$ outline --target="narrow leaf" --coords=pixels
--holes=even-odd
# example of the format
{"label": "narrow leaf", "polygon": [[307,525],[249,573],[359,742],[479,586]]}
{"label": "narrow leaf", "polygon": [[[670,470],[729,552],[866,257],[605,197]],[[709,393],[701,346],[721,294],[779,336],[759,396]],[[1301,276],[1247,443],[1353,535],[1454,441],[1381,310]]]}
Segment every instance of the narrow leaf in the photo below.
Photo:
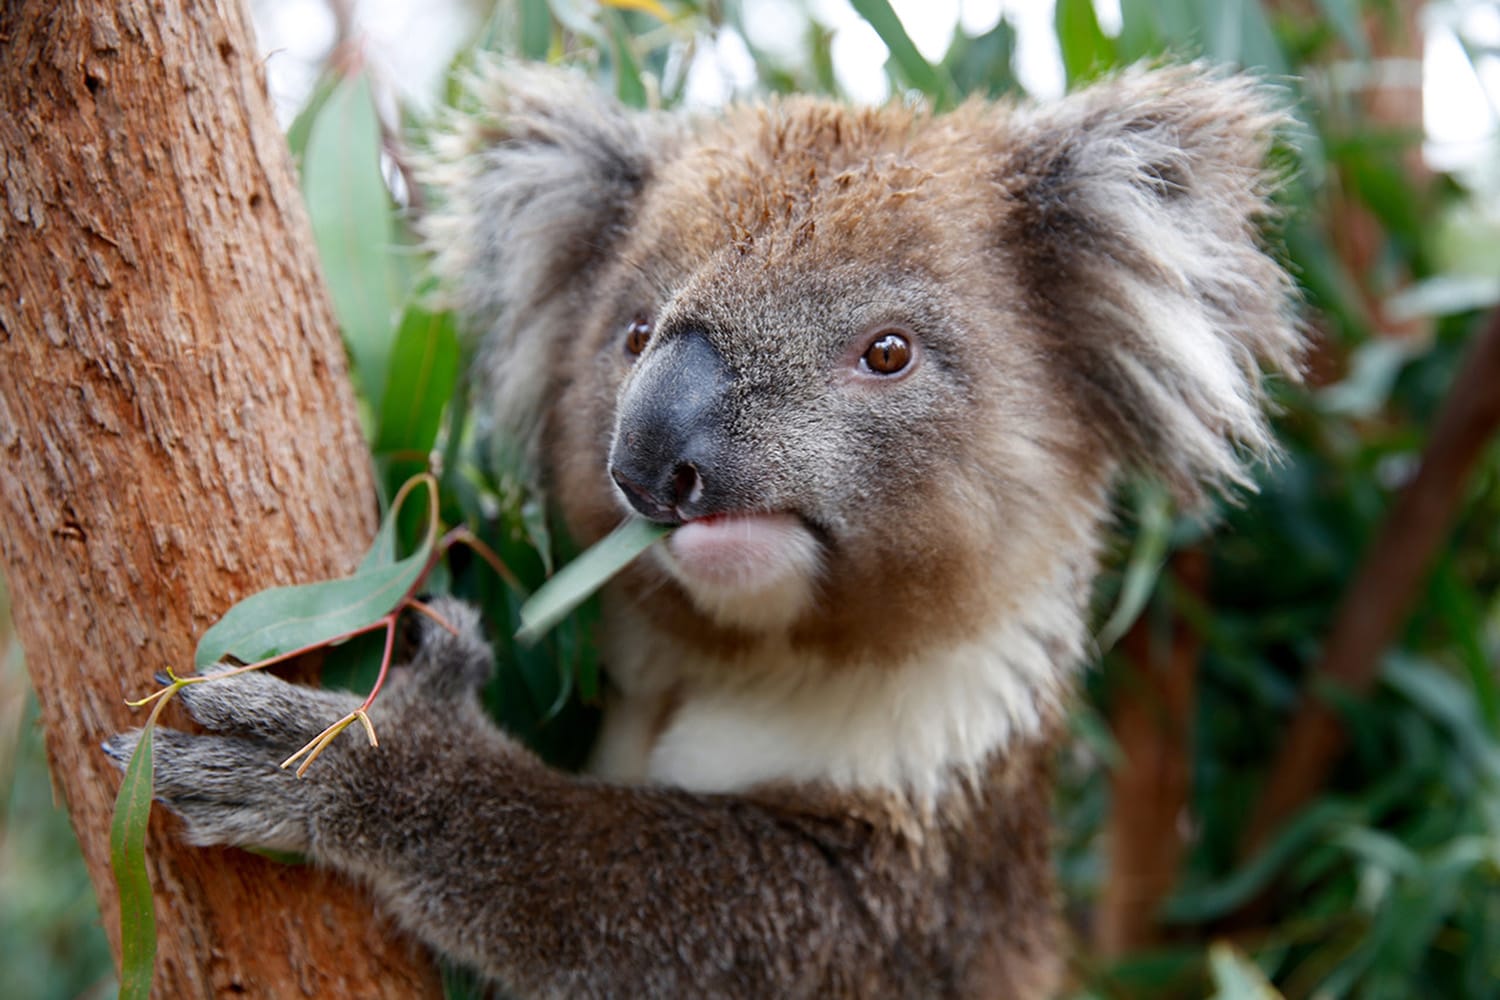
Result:
{"label": "narrow leaf", "polygon": [[947,97],[947,86],[938,71],[925,59],[912,41],[888,0],[851,0],[852,6],[877,33],[890,51],[891,57],[901,76],[907,84],[936,99]]}
{"label": "narrow leaf", "polygon": [[1095,77],[1108,67],[1114,59],[1113,45],[1100,26],[1091,0],[1058,0],[1055,11],[1055,29],[1068,81],[1072,83]]}
{"label": "narrow leaf", "polygon": [[1355,56],[1362,60],[1370,58],[1371,53],[1361,20],[1362,16],[1361,5],[1355,0],[1318,0],[1318,5],[1327,21],[1331,22],[1336,29],[1339,36]]}
{"label": "narrow leaf", "polygon": [[319,111],[309,130],[303,164],[303,189],[330,296],[354,364],[354,373],[365,398],[379,411],[380,396],[386,385],[394,317],[405,297],[391,259],[395,243],[394,210],[380,170],[381,132],[367,77],[359,75],[341,82]]}
{"label": "narrow leaf", "polygon": [[628,107],[645,108],[647,101],[647,93],[641,77],[641,69],[632,46],[632,35],[617,15],[609,18],[611,46],[616,78],[616,93],[620,101]]}
{"label": "narrow leaf", "polygon": [[993,95],[1017,91],[1019,86],[1014,76],[1013,65],[1017,34],[1008,20],[1003,16],[990,31],[975,38],[959,34],[944,60],[944,69],[962,93],[986,92]]}
{"label": "narrow leaf", "polygon": [[1280,995],[1257,966],[1228,943],[1218,942],[1211,946],[1209,952],[1209,965],[1216,991],[1213,1000],[1279,1000]]}
{"label": "narrow leaf", "polygon": [[339,639],[375,623],[399,603],[420,576],[428,554],[424,549],[401,561],[344,579],[268,589],[248,597],[229,610],[222,619],[202,636],[195,655],[195,665],[200,671],[230,655],[244,662],[257,662],[312,645]]}
{"label": "narrow leaf", "polygon": [[552,19],[546,0],[522,0],[519,5],[520,29],[520,43],[522,54],[529,60],[540,61],[545,59],[551,44],[552,34]]}
{"label": "narrow leaf", "polygon": [[1446,624],[1453,639],[1454,651],[1467,670],[1474,701],[1490,735],[1500,735],[1500,682],[1487,647],[1487,626],[1482,603],[1473,590],[1466,586],[1454,564],[1454,555],[1450,552],[1442,557],[1433,575],[1432,586],[1434,611]]}
{"label": "narrow leaf", "polygon": [[300,169],[312,127],[335,89],[339,81],[337,76],[326,74],[319,78],[303,107],[298,113],[288,128],[286,136],[289,148]]}
{"label": "narrow leaf", "polygon": [[1217,918],[1243,905],[1313,844],[1326,836],[1330,828],[1360,821],[1361,811],[1353,804],[1325,798],[1315,803],[1287,824],[1257,856],[1218,882],[1204,886],[1181,888],[1163,905],[1162,916],[1167,922],[1180,924],[1203,923]]}
{"label": "narrow leaf", "polygon": [[[369,548],[358,567],[355,575],[360,575],[377,568],[394,564],[397,559],[396,518],[395,513],[403,508],[408,495],[419,485],[429,488],[429,504],[435,500],[431,478],[424,473],[410,479],[396,492],[387,515],[383,519]],[[430,519],[432,512],[429,505],[428,513]]]}
{"label": "narrow leaf", "polygon": [[638,518],[630,518],[546,582],[522,607],[519,613],[521,626],[515,636],[519,643],[531,645],[644,551],[668,533],[668,526]]}
{"label": "narrow leaf", "polygon": [[[398,495],[361,566],[352,576],[337,580],[273,588],[256,593],[233,606],[201,637],[195,655],[195,667],[200,671],[230,655],[248,664],[347,637],[371,626],[400,603],[421,578],[437,540],[436,486],[429,475],[411,482]],[[391,525],[396,521],[414,482],[428,487],[429,528],[414,552],[403,560],[385,562],[391,543]]]}
{"label": "narrow leaf", "polygon": [[1144,609],[1159,576],[1165,560],[1171,528],[1170,506],[1165,489],[1158,484],[1143,482],[1137,492],[1136,508],[1139,525],[1136,541],[1124,572],[1120,595],[1109,618],[1099,631],[1096,642],[1101,651],[1108,650],[1125,634]]}
{"label": "narrow leaf", "polygon": [[378,452],[407,451],[424,453],[431,449],[437,437],[444,410],[453,393],[459,370],[460,350],[453,315],[447,312],[434,313],[413,305],[407,311],[396,334],[386,386],[382,399],[374,449]]}
{"label": "narrow leaf", "polygon": [[121,974],[119,995],[122,1000],[146,1000],[150,993],[156,949],[156,933],[152,891],[145,863],[145,839],[152,801],[153,777],[153,725],[147,724],[128,765],[117,796],[110,834],[110,860],[119,895],[121,934]]}

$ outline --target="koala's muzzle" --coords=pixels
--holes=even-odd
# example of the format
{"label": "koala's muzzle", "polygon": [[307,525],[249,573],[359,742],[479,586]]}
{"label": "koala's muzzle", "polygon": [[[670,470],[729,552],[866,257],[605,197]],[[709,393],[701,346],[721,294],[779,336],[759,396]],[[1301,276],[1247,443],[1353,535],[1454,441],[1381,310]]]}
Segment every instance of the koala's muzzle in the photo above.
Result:
{"label": "koala's muzzle", "polygon": [[674,523],[736,509],[733,465],[727,429],[730,417],[728,391],[734,377],[718,352],[701,333],[690,332],[659,344],[656,349],[643,357],[621,399],[610,457],[610,474],[633,508],[649,519]]}

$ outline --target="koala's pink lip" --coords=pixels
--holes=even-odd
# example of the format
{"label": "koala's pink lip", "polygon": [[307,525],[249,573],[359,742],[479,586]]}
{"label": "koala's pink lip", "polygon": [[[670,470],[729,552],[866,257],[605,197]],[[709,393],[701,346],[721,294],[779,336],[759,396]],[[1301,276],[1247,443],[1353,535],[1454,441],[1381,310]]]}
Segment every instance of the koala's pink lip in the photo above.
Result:
{"label": "koala's pink lip", "polygon": [[797,515],[786,512],[732,512],[713,514],[689,520],[674,530],[667,540],[668,550],[680,573],[690,580],[722,588],[755,590],[770,586],[787,577],[807,573],[817,562],[818,541]]}

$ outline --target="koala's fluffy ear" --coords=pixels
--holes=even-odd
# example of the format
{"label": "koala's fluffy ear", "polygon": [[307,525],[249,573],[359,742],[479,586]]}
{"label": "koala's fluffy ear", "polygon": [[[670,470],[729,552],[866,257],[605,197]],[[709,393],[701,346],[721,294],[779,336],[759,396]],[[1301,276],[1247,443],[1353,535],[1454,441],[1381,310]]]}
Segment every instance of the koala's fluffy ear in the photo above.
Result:
{"label": "koala's fluffy ear", "polygon": [[580,74],[496,62],[481,66],[468,81],[469,108],[454,116],[421,169],[422,178],[440,198],[421,223],[449,304],[462,316],[467,330],[484,338],[479,364],[481,407],[529,477],[536,452],[539,417],[559,334],[576,328],[563,314],[581,300],[569,294],[607,255],[656,165],[675,143],[679,129],[667,117],[623,109]]}
{"label": "koala's fluffy ear", "polygon": [[1047,107],[1018,112],[1007,144],[1011,152],[1002,181],[1011,202],[1003,242],[1019,255],[1019,273],[1105,446],[1117,449],[1127,461],[1160,474],[1184,502],[1201,501],[1204,486],[1246,482],[1245,460],[1274,450],[1264,420],[1260,367],[1296,378],[1302,341],[1295,314],[1294,283],[1260,243],[1258,229],[1276,180],[1266,164],[1273,138],[1291,122],[1274,90],[1251,78],[1216,75],[1199,66],[1130,70]]}

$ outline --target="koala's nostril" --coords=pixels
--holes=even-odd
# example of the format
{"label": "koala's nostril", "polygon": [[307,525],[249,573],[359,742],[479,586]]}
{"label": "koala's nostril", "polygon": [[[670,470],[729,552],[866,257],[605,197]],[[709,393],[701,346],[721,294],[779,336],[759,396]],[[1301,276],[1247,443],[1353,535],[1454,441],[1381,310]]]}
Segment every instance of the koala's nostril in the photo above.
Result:
{"label": "koala's nostril", "polygon": [[681,463],[673,470],[672,489],[674,506],[696,502],[703,494],[703,482],[696,467],[691,463]]}
{"label": "koala's nostril", "polygon": [[648,491],[626,476],[617,467],[611,467],[610,472],[611,476],[634,508],[646,517],[655,517],[660,513],[662,506]]}

